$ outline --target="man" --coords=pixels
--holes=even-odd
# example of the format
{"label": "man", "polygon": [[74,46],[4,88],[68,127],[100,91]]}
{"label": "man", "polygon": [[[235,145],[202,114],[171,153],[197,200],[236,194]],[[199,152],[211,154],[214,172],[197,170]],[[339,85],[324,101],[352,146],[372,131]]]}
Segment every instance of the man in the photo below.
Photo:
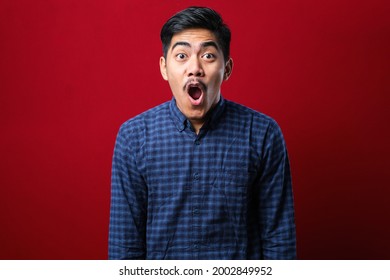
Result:
{"label": "man", "polygon": [[216,12],[208,8],[192,7],[178,13],[168,20],[161,30],[161,37],[164,55],[160,59],[161,76],[168,82],[173,94],[172,100],[130,119],[122,125],[117,137],[112,166],[112,189],[109,243],[109,259],[295,259],[295,226],[289,162],[282,134],[277,124],[269,117],[243,106],[224,99],[220,92],[221,83],[228,79],[232,72],[233,62],[229,55],[230,31]]}

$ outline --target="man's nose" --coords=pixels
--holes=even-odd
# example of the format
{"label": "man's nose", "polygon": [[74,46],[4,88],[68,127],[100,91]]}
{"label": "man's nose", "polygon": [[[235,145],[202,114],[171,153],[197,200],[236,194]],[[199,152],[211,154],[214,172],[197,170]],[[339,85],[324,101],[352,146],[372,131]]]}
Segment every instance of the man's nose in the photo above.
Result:
{"label": "man's nose", "polygon": [[200,77],[204,75],[204,72],[201,64],[198,58],[198,57],[193,56],[189,61],[188,66],[188,74],[189,78],[191,76]]}

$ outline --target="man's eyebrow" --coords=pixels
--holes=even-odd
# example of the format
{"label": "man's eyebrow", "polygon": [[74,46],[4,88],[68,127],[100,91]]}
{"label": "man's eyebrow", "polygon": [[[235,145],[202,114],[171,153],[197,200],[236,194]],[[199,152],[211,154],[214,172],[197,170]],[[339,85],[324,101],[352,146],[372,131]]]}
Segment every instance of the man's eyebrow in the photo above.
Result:
{"label": "man's eyebrow", "polygon": [[[204,48],[211,47],[209,46],[216,48],[218,51],[219,49],[218,44],[216,42],[212,41],[201,42],[201,47]],[[190,43],[182,41],[179,41],[172,45],[171,51],[173,51],[175,47],[180,46],[191,47]]]}
{"label": "man's eyebrow", "polygon": [[205,41],[207,42],[203,42],[201,45],[202,48],[206,48],[211,46],[215,48],[217,50],[219,50],[218,44],[216,42],[212,41]]}
{"label": "man's eyebrow", "polygon": [[192,47],[191,46],[188,42],[181,41],[176,42],[173,46],[172,45],[171,51],[173,51],[175,47],[180,46]]}

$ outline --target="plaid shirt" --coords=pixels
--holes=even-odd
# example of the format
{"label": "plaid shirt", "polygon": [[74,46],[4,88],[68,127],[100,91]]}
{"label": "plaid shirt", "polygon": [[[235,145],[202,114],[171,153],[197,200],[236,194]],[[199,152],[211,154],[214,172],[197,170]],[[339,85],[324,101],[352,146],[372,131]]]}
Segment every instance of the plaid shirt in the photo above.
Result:
{"label": "plaid shirt", "polygon": [[275,121],[264,115],[241,105],[225,100],[221,97],[220,103],[209,113],[208,120],[197,135],[189,122],[177,107],[174,99],[139,115],[123,124],[118,133],[114,152],[112,170],[112,191],[109,236],[109,259],[294,259],[296,255],[295,248],[295,231],[293,201],[289,163],[285,145],[281,131]]}

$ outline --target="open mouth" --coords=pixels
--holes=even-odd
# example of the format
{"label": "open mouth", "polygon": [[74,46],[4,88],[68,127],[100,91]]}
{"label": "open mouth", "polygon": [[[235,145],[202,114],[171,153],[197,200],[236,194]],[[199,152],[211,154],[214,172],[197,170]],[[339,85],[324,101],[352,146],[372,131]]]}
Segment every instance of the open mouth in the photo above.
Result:
{"label": "open mouth", "polygon": [[190,86],[188,89],[188,93],[191,97],[194,100],[198,100],[202,95],[202,91],[200,87],[198,86]]}
{"label": "open mouth", "polygon": [[205,84],[203,82],[195,80],[191,80],[186,83],[185,87],[185,91],[187,92],[189,99],[190,104],[197,107],[202,105],[204,101],[203,100],[205,97],[205,93],[207,92],[207,88]]}

